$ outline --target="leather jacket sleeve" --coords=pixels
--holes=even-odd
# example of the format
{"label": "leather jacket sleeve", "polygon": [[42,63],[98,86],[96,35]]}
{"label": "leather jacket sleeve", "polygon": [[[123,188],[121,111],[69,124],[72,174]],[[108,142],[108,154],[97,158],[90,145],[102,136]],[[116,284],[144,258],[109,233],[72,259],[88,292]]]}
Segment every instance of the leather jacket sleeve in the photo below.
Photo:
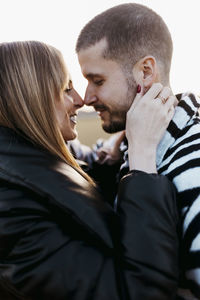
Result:
{"label": "leather jacket sleeve", "polygon": [[124,270],[124,276],[126,284],[127,299],[174,299],[178,280],[178,243],[177,232],[178,218],[175,189],[165,176],[153,174],[148,174],[138,171],[133,171],[123,178],[119,191],[119,202],[118,211],[121,221],[122,263]]}
{"label": "leather jacket sleeve", "polygon": [[[134,171],[122,179],[119,190],[119,203],[117,216],[106,203],[99,204],[99,213],[108,209],[107,220],[108,226],[107,230],[112,239],[112,243],[108,243],[94,235],[73,218],[73,214],[69,219],[59,208],[51,210],[50,206],[44,208],[41,197],[23,191],[16,195],[14,187],[7,200],[7,210],[1,207],[0,216],[0,224],[1,230],[0,239],[1,245],[6,242],[10,247],[5,249],[1,248],[1,257],[8,252],[6,258],[0,262],[0,275],[5,279],[25,296],[21,298],[14,297],[14,292],[6,299],[55,300],[111,300],[162,300],[173,299],[176,293],[178,274],[178,246],[176,229],[177,219],[175,194],[172,184],[163,176]],[[18,204],[16,208],[12,209],[14,199]],[[15,199],[11,197],[15,193]],[[0,295],[4,292],[0,290]]]}

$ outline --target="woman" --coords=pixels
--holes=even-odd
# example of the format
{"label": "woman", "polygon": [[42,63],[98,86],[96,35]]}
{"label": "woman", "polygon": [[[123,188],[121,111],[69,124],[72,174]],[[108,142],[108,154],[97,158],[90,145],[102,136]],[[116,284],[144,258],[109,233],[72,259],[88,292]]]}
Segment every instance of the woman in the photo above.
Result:
{"label": "woman", "polygon": [[[127,131],[130,154],[134,153],[134,158],[130,158],[131,172],[120,182],[118,198],[119,205],[117,215],[113,210],[101,197],[93,180],[82,171],[65,146],[65,142],[76,137],[76,110],[84,104],[74,88],[60,52],[54,48],[39,42],[16,42],[0,44],[0,199],[0,299],[66,300],[93,299],[97,300],[116,299],[173,299],[177,285],[177,238],[176,231],[177,219],[174,190],[167,178],[156,174],[155,161],[155,149],[173,114],[173,98],[169,97],[168,101],[164,104],[156,97],[163,92],[161,85],[156,85],[139,102],[135,100],[135,112],[127,115]],[[151,117],[147,120],[150,129],[147,139],[143,139],[147,129],[142,129],[137,114],[142,108],[145,112],[148,97],[158,99],[151,104],[152,112],[156,113],[157,126]],[[151,141],[146,150],[146,154],[141,163],[138,143],[142,139],[142,148]],[[139,136],[132,136],[131,127],[134,123],[140,129]],[[165,113],[159,114],[160,106]],[[134,170],[136,160],[138,170]]]}

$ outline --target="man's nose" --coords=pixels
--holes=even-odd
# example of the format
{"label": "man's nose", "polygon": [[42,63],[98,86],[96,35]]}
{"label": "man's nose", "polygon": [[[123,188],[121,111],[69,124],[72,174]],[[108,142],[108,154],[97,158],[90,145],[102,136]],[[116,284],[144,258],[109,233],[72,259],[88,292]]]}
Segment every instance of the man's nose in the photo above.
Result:
{"label": "man's nose", "polygon": [[87,88],[85,93],[84,102],[85,105],[92,106],[97,100],[97,98],[95,94],[93,93],[92,92],[92,91]]}
{"label": "man's nose", "polygon": [[74,106],[75,104],[76,108],[81,108],[84,104],[84,102],[80,95],[79,96],[78,92],[74,91],[75,93],[74,97],[73,98]]}

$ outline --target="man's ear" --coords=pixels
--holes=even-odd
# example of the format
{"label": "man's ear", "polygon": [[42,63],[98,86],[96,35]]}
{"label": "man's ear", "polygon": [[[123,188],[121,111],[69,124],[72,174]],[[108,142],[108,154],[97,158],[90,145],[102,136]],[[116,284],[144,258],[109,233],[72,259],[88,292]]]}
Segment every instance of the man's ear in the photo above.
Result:
{"label": "man's ear", "polygon": [[133,75],[137,83],[141,85],[144,92],[145,92],[151,87],[153,83],[157,81],[158,77],[158,70],[156,60],[153,56],[145,56],[145,57],[141,59],[134,65],[133,70]]}

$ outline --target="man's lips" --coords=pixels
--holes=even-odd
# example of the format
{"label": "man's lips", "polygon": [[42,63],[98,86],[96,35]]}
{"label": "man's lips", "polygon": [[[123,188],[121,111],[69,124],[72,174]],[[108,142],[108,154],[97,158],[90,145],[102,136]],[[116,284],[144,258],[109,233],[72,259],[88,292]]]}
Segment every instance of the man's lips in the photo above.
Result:
{"label": "man's lips", "polygon": [[96,107],[98,106],[94,107],[95,111],[100,113],[107,110],[106,108],[107,107],[101,106]]}
{"label": "man's lips", "polygon": [[100,109],[102,110],[98,110],[96,111],[98,115],[101,119],[102,121],[105,120],[106,116],[106,114],[107,110],[105,109]]}

